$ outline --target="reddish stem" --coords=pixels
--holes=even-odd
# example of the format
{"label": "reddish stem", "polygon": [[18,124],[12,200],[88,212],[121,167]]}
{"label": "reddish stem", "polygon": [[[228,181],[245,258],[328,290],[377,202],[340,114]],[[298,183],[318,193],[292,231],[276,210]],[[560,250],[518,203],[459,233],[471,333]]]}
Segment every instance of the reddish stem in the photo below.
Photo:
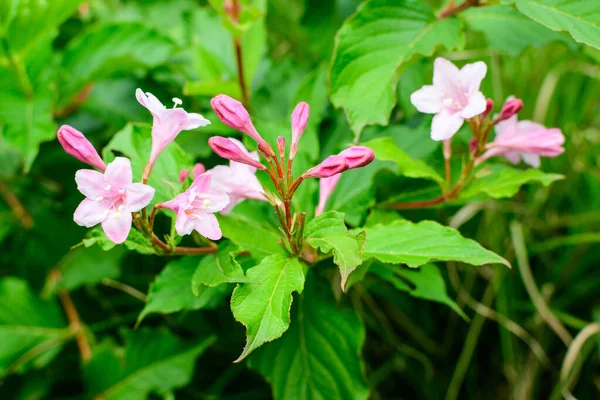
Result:
{"label": "reddish stem", "polygon": [[91,349],[84,332],[82,323],[75,307],[67,291],[65,290],[60,290],[58,296],[69,322],[69,327],[75,336],[80,355],[83,363],[90,362],[92,354]]}
{"label": "reddish stem", "polygon": [[20,222],[23,227],[28,230],[32,228],[33,224],[33,219],[22,204],[18,198],[4,182],[0,180],[0,195],[5,201],[11,209]]}
{"label": "reddish stem", "polygon": [[438,16],[439,19],[447,18],[460,12],[471,7],[476,7],[482,5],[479,0],[465,0],[459,5],[455,7],[453,1],[448,4],[448,6],[441,11]]}

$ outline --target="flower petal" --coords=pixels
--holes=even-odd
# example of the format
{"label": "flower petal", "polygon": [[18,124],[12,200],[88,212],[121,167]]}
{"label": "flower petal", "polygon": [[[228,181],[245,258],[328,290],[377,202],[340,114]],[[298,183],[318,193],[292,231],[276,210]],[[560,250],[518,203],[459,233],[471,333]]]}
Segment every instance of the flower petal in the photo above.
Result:
{"label": "flower petal", "polygon": [[206,192],[209,188],[211,184],[211,178],[210,174],[205,173],[198,176],[194,181],[188,190],[194,190],[198,193],[202,193]]}
{"label": "flower petal", "polygon": [[539,154],[529,153],[522,153],[521,156],[523,161],[527,164],[535,168],[539,168],[541,163]]}
{"label": "flower petal", "polygon": [[132,212],[136,212],[142,209],[148,205],[152,199],[155,193],[155,189],[147,185],[140,183],[132,183],[126,187],[126,206],[128,210]]}
{"label": "flower petal", "polygon": [[183,130],[189,130],[209,125],[211,122],[205,118],[201,115],[196,113],[188,113],[187,116],[187,120],[184,124],[183,126]]}
{"label": "flower petal", "polygon": [[441,89],[445,90],[449,88],[455,87],[458,82],[459,78],[459,69],[451,62],[441,57],[435,58],[434,64],[433,85]]}
{"label": "flower petal", "polygon": [[207,213],[203,213],[199,219],[195,219],[195,229],[203,236],[211,240],[218,240],[222,238],[222,234],[217,218],[213,214]]}
{"label": "flower petal", "polygon": [[206,207],[206,211],[212,213],[220,211],[226,207],[229,204],[230,200],[229,196],[224,192],[222,191],[210,188],[203,192],[203,196],[210,201],[210,206]]}
{"label": "flower petal", "polygon": [[100,172],[93,170],[83,169],[77,171],[75,175],[75,181],[76,181],[78,190],[85,196],[93,200],[97,199],[99,197],[104,195],[104,188],[106,185],[104,178],[104,175]]}
{"label": "flower petal", "polygon": [[509,152],[505,152],[504,155],[507,159],[507,160],[513,164],[518,164],[520,160],[520,154],[516,151],[507,151]]}
{"label": "flower petal", "polygon": [[468,97],[468,103],[464,108],[459,111],[460,116],[465,119],[472,118],[482,113],[486,110],[486,103],[487,101],[484,95],[480,92],[475,92]]}
{"label": "flower petal", "polygon": [[149,110],[152,114],[156,116],[160,114],[160,113],[167,108],[153,95],[150,92],[144,93],[139,87],[136,91],[136,98],[140,104]]}
{"label": "flower petal", "polygon": [[92,227],[100,223],[108,216],[109,210],[103,206],[100,202],[88,199],[84,199],[77,208],[74,213],[74,220],[78,225],[87,227],[88,228]]}
{"label": "flower petal", "polygon": [[487,71],[487,65],[483,62],[479,61],[471,64],[466,64],[459,72],[459,86],[470,95],[478,91],[480,86],[483,79],[486,75]]}
{"label": "flower petal", "polygon": [[180,208],[176,219],[176,223],[175,227],[177,232],[180,236],[184,236],[190,234],[194,229],[196,223],[196,219],[188,215],[183,208]]}
{"label": "flower petal", "polygon": [[126,240],[131,229],[132,219],[132,214],[128,211],[124,210],[120,212],[114,211],[110,212],[107,217],[102,223],[102,227],[105,233],[110,240],[117,244],[121,244]]}
{"label": "flower petal", "polygon": [[437,114],[433,117],[431,131],[431,139],[438,141],[449,139],[458,131],[463,124],[464,120],[458,113],[450,114],[446,112],[442,112]]}
{"label": "flower petal", "polygon": [[411,94],[410,101],[416,107],[419,112],[433,114],[440,112],[443,108],[443,102],[444,94],[442,90],[438,87],[430,85],[425,85],[420,89]]}
{"label": "flower petal", "polygon": [[116,157],[114,161],[107,165],[104,177],[106,183],[114,187],[124,188],[128,185],[132,183],[132,173],[130,160],[124,157]]}

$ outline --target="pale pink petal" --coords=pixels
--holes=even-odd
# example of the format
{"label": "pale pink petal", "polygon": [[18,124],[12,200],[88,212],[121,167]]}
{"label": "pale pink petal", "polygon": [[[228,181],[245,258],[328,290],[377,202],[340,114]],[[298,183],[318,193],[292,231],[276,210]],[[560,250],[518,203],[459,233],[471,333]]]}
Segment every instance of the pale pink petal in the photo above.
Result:
{"label": "pale pink petal", "polygon": [[342,174],[338,174],[327,178],[320,179],[320,188],[319,203],[317,207],[315,212],[315,216],[317,216],[324,212],[327,201],[333,192]]}
{"label": "pale pink petal", "polygon": [[459,79],[459,69],[451,62],[443,58],[439,57],[435,59],[434,64],[433,85],[439,88],[446,90],[449,88],[456,87]]}
{"label": "pale pink petal", "polygon": [[468,97],[468,102],[466,106],[459,111],[460,116],[465,119],[472,118],[482,113],[486,110],[486,105],[487,101],[484,95],[480,92],[475,92]]}
{"label": "pale pink petal", "polygon": [[159,115],[162,111],[166,109],[164,105],[153,95],[150,93],[144,93],[139,87],[136,91],[136,98],[140,104],[149,110],[155,116]]}
{"label": "pale pink petal", "polygon": [[425,85],[420,89],[411,94],[410,101],[416,107],[419,112],[433,114],[440,112],[443,108],[444,92],[438,87],[430,85]]}
{"label": "pale pink petal", "polygon": [[538,154],[528,153],[522,153],[521,156],[524,162],[529,165],[535,168],[539,168],[540,164],[541,164],[540,157]]}
{"label": "pale pink petal", "polygon": [[431,139],[438,141],[449,139],[458,131],[463,124],[464,120],[458,113],[450,114],[446,112],[441,113],[437,114],[433,117],[431,131]]}
{"label": "pale pink petal", "polygon": [[529,132],[533,131],[546,130],[545,126],[544,126],[540,124],[529,120],[525,120],[516,122],[516,115],[514,116],[515,120],[517,129],[522,132]]}
{"label": "pale pink petal", "polygon": [[203,236],[211,240],[217,240],[221,239],[222,234],[217,218],[213,214],[207,213],[201,214],[201,218],[194,220],[195,224],[195,229]]}
{"label": "pale pink petal", "polygon": [[467,92],[467,95],[471,95],[478,91],[480,87],[481,83],[487,72],[487,65],[483,62],[479,61],[471,64],[467,64],[460,70],[459,75],[459,85],[463,90]]}
{"label": "pale pink petal", "polygon": [[205,211],[212,213],[220,211],[226,207],[230,201],[229,196],[225,192],[211,188],[204,191],[202,197],[210,201],[210,204],[206,206]]}
{"label": "pale pink petal", "polygon": [[196,113],[188,113],[187,117],[188,117],[186,122],[185,122],[183,126],[183,130],[189,130],[209,125],[210,121],[205,118],[201,115]]}
{"label": "pale pink petal", "polygon": [[515,135],[518,131],[518,121],[517,114],[511,117],[496,124],[494,128],[497,136],[502,137],[506,137]]}
{"label": "pale pink petal", "polygon": [[131,228],[132,220],[132,214],[128,211],[124,210],[119,212],[115,211],[111,211],[102,223],[102,227],[105,233],[110,240],[117,244],[123,243],[127,238]]}
{"label": "pale pink petal", "polygon": [[105,181],[113,187],[125,188],[128,185],[132,183],[132,173],[130,160],[124,157],[116,157],[114,161],[109,164],[108,165],[105,172]]}
{"label": "pale pink petal", "polygon": [[513,164],[518,164],[520,160],[520,154],[516,151],[507,151],[509,152],[505,152],[504,155],[507,159],[507,160]]}
{"label": "pale pink petal", "polygon": [[109,210],[103,206],[100,202],[88,199],[84,199],[77,208],[74,213],[74,220],[78,225],[87,227],[88,228],[92,227],[103,221],[107,217]]}
{"label": "pale pink petal", "polygon": [[99,197],[104,195],[104,188],[106,185],[104,178],[104,175],[100,172],[93,170],[83,169],[77,171],[75,175],[75,181],[76,181],[78,190],[88,198],[95,200]]}
{"label": "pale pink petal", "polygon": [[229,195],[229,197],[230,201],[228,205],[220,211],[220,215],[225,215],[229,214],[236,205],[245,200],[245,198],[238,196],[233,195]]}
{"label": "pale pink petal", "polygon": [[187,191],[185,192],[180,194],[173,199],[169,201],[165,202],[162,203],[161,208],[169,209],[177,213],[178,213],[181,206],[186,201],[188,196]]}
{"label": "pale pink petal", "polygon": [[180,208],[176,220],[175,229],[180,236],[184,236],[190,234],[194,230],[195,224],[196,219],[192,216],[188,215],[183,208]]}
{"label": "pale pink petal", "polygon": [[148,205],[152,199],[155,193],[155,189],[147,185],[140,183],[134,183],[126,186],[126,207],[129,211],[134,212],[139,211]]}
{"label": "pale pink petal", "polygon": [[199,175],[194,181],[188,190],[194,190],[199,193],[203,193],[204,192],[210,187],[211,183],[211,177],[209,174],[205,173],[200,175]]}

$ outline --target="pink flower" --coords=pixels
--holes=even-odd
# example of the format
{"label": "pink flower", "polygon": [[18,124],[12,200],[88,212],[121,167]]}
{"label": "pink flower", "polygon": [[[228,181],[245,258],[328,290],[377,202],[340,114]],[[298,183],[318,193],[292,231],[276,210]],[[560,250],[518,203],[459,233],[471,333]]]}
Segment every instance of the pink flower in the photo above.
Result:
{"label": "pink flower", "polygon": [[298,145],[300,138],[305,131],[310,112],[310,106],[305,102],[301,102],[296,105],[291,117],[292,127],[292,142],[290,152],[290,159],[294,158],[296,154],[298,149]]}
{"label": "pink flower", "polygon": [[208,141],[209,145],[215,153],[222,157],[238,163],[246,164],[258,169],[265,170],[265,166],[255,159],[251,157],[243,146],[239,146],[240,142],[236,140],[235,142],[231,139],[218,136],[213,136]]}
{"label": "pink flower", "polygon": [[152,145],[149,163],[153,164],[158,156],[164,149],[167,145],[171,143],[182,130],[189,130],[208,125],[211,123],[201,115],[194,113],[188,113],[184,110],[176,107],[182,101],[174,97],[175,106],[171,109],[167,109],[155,96],[150,93],[144,93],[139,87],[136,91],[136,97],[139,103],[150,111],[153,116],[152,137]]}
{"label": "pink flower", "polygon": [[332,176],[325,178],[320,179],[320,187],[319,202],[316,208],[315,212],[315,216],[318,216],[323,213],[326,205],[327,201],[333,192],[342,174],[337,174]]}
{"label": "pink flower", "polygon": [[174,199],[162,204],[160,208],[165,208],[174,211],[177,215],[175,227],[178,234],[182,236],[190,234],[194,230],[206,237],[212,240],[217,240],[221,238],[222,234],[217,219],[214,214],[227,206],[229,202],[229,197],[224,193],[211,187],[211,177],[205,173],[196,178],[190,187],[184,192],[180,194]]}
{"label": "pink flower", "polygon": [[434,63],[433,85],[427,85],[418,90],[411,95],[411,103],[421,112],[435,115],[432,122],[431,135],[432,139],[437,141],[449,139],[459,130],[465,119],[470,119],[486,111],[486,100],[484,96],[479,90],[480,85],[487,72],[487,68],[484,62],[478,62],[466,65],[460,70],[451,62],[443,58],[437,58]]}
{"label": "pink flower", "polygon": [[349,169],[359,168],[367,165],[373,161],[375,157],[373,150],[367,147],[361,146],[353,146],[346,149],[339,153],[339,155],[347,159],[349,165]]}
{"label": "pink flower", "polygon": [[547,157],[556,157],[564,152],[563,146],[565,139],[560,129],[554,128],[549,129],[540,124],[530,121],[518,121],[516,115],[511,116],[513,117],[500,122],[495,126],[496,136],[494,141],[486,145],[487,150],[477,161],[478,164],[491,157],[502,155],[506,157],[511,163],[516,164],[522,159],[525,163],[537,168],[540,164],[540,156]]}
{"label": "pink flower", "polygon": [[79,191],[87,197],[80,204],[74,214],[74,220],[79,226],[91,227],[101,223],[104,231],[108,238],[115,243],[119,244],[125,241],[131,228],[132,220],[132,212],[140,211],[149,204],[154,195],[155,191],[152,187],[141,183],[132,183],[132,172],[129,158],[117,157],[112,163],[108,164],[104,173],[85,169],[77,171],[75,178]]}
{"label": "pink flower", "polygon": [[[256,168],[250,165],[231,161],[229,166],[218,166],[211,169],[205,173],[212,178],[211,187],[226,192],[230,199],[230,203],[221,212],[223,215],[229,213],[233,207],[245,199],[251,199],[267,201],[264,195],[262,186],[255,175]],[[257,152],[248,152],[240,141],[233,139],[229,139],[234,143],[249,157],[258,161],[258,156]]]}
{"label": "pink flower", "polygon": [[327,178],[339,173],[343,172],[349,169],[350,167],[348,160],[344,156],[340,155],[333,155],[328,157],[321,163],[305,172],[302,176],[302,178]]}
{"label": "pink flower", "polygon": [[102,171],[106,170],[106,165],[93,146],[81,132],[68,125],[62,125],[57,132],[57,137],[60,143],[66,152],[81,161]]}

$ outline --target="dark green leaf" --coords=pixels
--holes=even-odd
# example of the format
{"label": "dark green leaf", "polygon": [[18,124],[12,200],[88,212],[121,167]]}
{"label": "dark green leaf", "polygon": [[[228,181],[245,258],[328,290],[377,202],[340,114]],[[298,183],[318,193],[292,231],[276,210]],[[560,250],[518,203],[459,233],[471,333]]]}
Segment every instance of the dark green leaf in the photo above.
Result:
{"label": "dark green leaf", "polygon": [[219,221],[223,236],[229,239],[240,247],[241,249],[249,251],[255,259],[260,259],[272,254],[281,254],[285,252],[279,243],[281,238],[279,234],[276,230],[257,221],[252,219],[236,215],[219,216]]}

